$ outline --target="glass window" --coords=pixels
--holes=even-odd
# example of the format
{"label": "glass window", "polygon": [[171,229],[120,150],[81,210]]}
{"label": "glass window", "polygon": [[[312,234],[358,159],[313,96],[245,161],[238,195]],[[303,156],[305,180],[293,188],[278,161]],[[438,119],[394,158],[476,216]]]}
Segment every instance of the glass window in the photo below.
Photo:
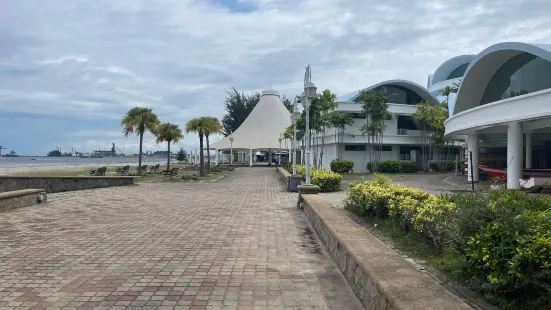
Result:
{"label": "glass window", "polygon": [[481,105],[517,96],[551,88],[551,62],[527,53],[522,53],[510,59],[498,69],[491,79],[485,91],[480,104]]}
{"label": "glass window", "polygon": [[392,146],[390,145],[375,145],[375,150],[377,150],[378,152],[379,148],[382,152],[391,152],[392,150]]}
{"label": "glass window", "polygon": [[366,146],[364,145],[345,145],[345,151],[366,151]]}
{"label": "glass window", "polygon": [[362,116],[362,113],[350,113],[352,114],[352,118],[355,119],[365,119],[365,116]]}
{"label": "glass window", "polygon": [[458,67],[451,72],[448,76],[446,80],[448,80],[463,77],[464,74],[469,64],[469,62]]}
{"label": "glass window", "polygon": [[417,126],[415,122],[412,118],[411,116],[399,115],[398,118],[398,129],[417,130],[418,130]]}
{"label": "glass window", "polygon": [[376,91],[381,91],[382,89],[386,89],[387,95],[387,99],[388,103],[415,105],[423,100],[417,93],[407,88],[401,86],[393,85],[383,85],[385,86],[380,86],[374,89]]}

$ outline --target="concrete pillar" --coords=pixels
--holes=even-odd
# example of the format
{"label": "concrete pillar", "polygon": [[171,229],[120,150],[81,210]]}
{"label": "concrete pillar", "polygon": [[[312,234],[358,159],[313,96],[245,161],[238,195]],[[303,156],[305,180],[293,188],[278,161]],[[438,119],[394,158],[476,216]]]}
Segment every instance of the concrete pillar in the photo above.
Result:
{"label": "concrete pillar", "polygon": [[531,133],[526,133],[525,138],[525,168],[530,169],[532,168],[532,138]]}
{"label": "concrete pillar", "polygon": [[[468,180],[469,182],[473,180],[477,183],[479,180],[479,170],[478,166],[479,162],[479,137],[477,133],[473,133],[468,135],[467,140],[468,156]],[[473,166],[471,171],[471,161]],[[470,174],[472,170],[473,175]]]}
{"label": "concrete pillar", "polygon": [[219,165],[219,151],[217,148],[215,151],[215,165]]}
{"label": "concrete pillar", "polygon": [[253,164],[253,151],[254,150],[250,149],[249,158],[249,166],[251,166],[252,168]]}
{"label": "concrete pillar", "polygon": [[523,141],[522,124],[518,122],[509,123],[507,133],[507,189],[516,189],[520,188],[520,184],[519,180],[522,176],[523,148]]}

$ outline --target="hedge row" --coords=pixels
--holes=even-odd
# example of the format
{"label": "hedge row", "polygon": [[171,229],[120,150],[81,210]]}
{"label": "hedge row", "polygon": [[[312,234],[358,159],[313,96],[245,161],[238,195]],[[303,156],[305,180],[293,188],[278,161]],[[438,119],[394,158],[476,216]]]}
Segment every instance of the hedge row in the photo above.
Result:
{"label": "hedge row", "polygon": [[335,159],[331,161],[330,166],[331,171],[337,173],[348,173],[352,171],[354,167],[354,162],[351,160],[345,160]]}
{"label": "hedge row", "polygon": [[432,196],[420,190],[390,183],[389,179],[381,175],[375,175],[374,180],[353,184],[345,204],[347,208],[362,216],[373,218],[389,218],[395,220],[406,234],[416,234],[422,236],[436,253],[442,253],[445,248],[450,247],[465,256],[465,270],[462,270],[466,282],[504,309],[546,309],[551,303],[551,199],[531,195],[515,190],[496,192],[488,195],[459,193],[448,196]]}
{"label": "hedge row", "polygon": [[[321,192],[333,192],[341,190],[341,185],[342,177],[340,174],[329,171],[323,169],[311,168],[311,183],[320,187]],[[297,174],[302,176],[304,180],[306,176],[306,170],[304,165],[297,165]],[[287,164],[283,167],[290,173],[292,173],[292,164]]]}
{"label": "hedge row", "polygon": [[456,166],[456,161],[454,160],[448,160],[450,161],[435,162],[431,162],[430,164],[430,168],[435,171],[443,172],[448,171],[454,171]]}
{"label": "hedge row", "polygon": [[[378,171],[376,172],[383,173],[409,173],[416,172],[416,166],[414,162],[407,161],[393,160],[388,160],[384,161],[380,161],[378,164]],[[372,164],[368,163],[366,168],[370,171],[372,171]]]}

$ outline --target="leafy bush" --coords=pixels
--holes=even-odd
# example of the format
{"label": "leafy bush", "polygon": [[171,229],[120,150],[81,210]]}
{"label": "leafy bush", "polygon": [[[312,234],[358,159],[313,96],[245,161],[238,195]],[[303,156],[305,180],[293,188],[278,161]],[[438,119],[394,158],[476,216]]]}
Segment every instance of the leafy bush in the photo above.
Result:
{"label": "leafy bush", "polygon": [[[378,164],[378,172],[383,173],[411,173],[416,171],[416,167],[414,162],[407,161],[393,160],[387,160],[385,161],[380,161]],[[372,171],[371,166],[373,165],[370,163],[368,163],[367,168],[368,170]]]}
{"label": "leafy bush", "polygon": [[[320,191],[325,192],[329,192],[340,191],[341,187],[342,176],[340,174],[329,171],[323,169],[311,168],[311,183],[320,187]],[[304,165],[297,165],[297,174],[302,176],[304,180],[306,176],[306,169]],[[292,166],[291,169],[292,172]]]}
{"label": "leafy bush", "polygon": [[197,180],[199,180],[199,176],[196,174],[192,174],[190,175],[184,175],[180,178],[183,180],[199,181]]}
{"label": "leafy bush", "polygon": [[[461,232],[462,237],[466,239],[465,252],[470,272],[481,280],[481,286],[491,294],[504,294],[510,297],[526,297],[521,300],[514,300],[521,305],[537,301],[539,296],[547,296],[545,300],[538,301],[549,305],[551,298],[549,294],[551,287],[551,200],[546,197],[536,197],[514,190],[507,190],[493,193],[487,196],[487,204],[477,202],[477,209],[484,215],[478,217],[475,225]],[[460,194],[450,200],[466,199]]]}
{"label": "leafy bush", "polygon": [[220,167],[215,165],[215,166],[210,167],[210,173],[218,173],[222,172],[222,169]]}
{"label": "leafy bush", "polygon": [[494,192],[488,195],[477,193],[462,193],[437,197],[416,189],[390,183],[384,175],[375,174],[374,180],[354,184],[345,202],[346,208],[360,215],[375,219],[390,218],[404,233],[421,236],[435,253],[444,253],[445,248],[452,247],[464,255],[466,263],[463,272],[463,278],[475,289],[481,292],[491,301],[505,309],[530,309],[548,307],[551,302],[551,225],[551,199],[534,196],[515,190]]}
{"label": "leafy bush", "polygon": [[454,171],[456,166],[456,161],[454,160],[447,160],[449,161],[435,162],[431,162],[430,164],[430,168],[434,171],[442,172],[449,171]]}
{"label": "leafy bush", "polygon": [[354,166],[354,162],[350,160],[345,160],[335,159],[331,161],[330,166],[332,172],[339,173],[348,173],[352,170]]}

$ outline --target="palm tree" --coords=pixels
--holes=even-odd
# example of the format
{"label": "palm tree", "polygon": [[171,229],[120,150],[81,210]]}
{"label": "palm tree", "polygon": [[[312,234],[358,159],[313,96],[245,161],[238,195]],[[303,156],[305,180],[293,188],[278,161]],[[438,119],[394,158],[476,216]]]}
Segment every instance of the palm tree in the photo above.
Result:
{"label": "palm tree", "polygon": [[205,134],[205,122],[204,118],[195,118],[191,120],[186,124],[186,132],[188,133],[193,132],[198,134],[200,142],[200,165],[199,169],[200,173],[200,176],[205,176],[204,165],[203,142],[203,137]]}
{"label": "palm tree", "polygon": [[139,161],[138,170],[141,174],[142,154],[143,136],[146,131],[155,132],[160,122],[156,114],[152,110],[151,108],[134,107],[128,111],[121,121],[121,125],[123,128],[123,132],[126,137],[135,132],[140,137],[139,148]]}
{"label": "palm tree", "polygon": [[157,143],[161,143],[165,141],[168,143],[168,147],[167,170],[170,170],[170,164],[171,155],[170,146],[172,141],[176,143],[180,140],[184,138],[181,130],[178,125],[173,124],[167,122],[160,125],[155,132],[156,136]]}
{"label": "palm tree", "polygon": [[204,124],[205,128],[204,126],[205,131],[204,132],[206,138],[207,150],[207,151],[209,155],[207,158],[208,164],[207,162],[208,172],[210,172],[210,151],[209,136],[212,134],[217,134],[222,133],[223,126],[222,125],[218,119],[214,117],[202,117]]}
{"label": "palm tree", "polygon": [[[342,155],[339,149],[341,141],[341,137],[344,133],[346,126],[352,126],[354,123],[354,121],[351,114],[346,112],[342,112],[336,111],[338,112],[332,112],[329,116],[329,121],[330,125],[336,129],[335,131],[337,152],[337,158],[342,160]],[[337,138],[337,128],[339,130],[339,134]]]}

